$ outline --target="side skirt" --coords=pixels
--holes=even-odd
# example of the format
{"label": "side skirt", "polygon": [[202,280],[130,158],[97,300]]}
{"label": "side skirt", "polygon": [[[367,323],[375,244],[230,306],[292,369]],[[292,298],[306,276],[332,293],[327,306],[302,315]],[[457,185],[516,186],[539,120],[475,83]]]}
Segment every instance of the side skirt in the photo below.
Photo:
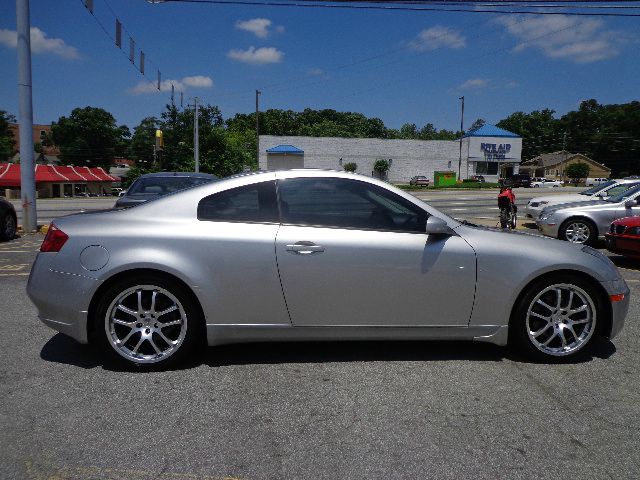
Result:
{"label": "side skirt", "polygon": [[366,327],[358,326],[304,327],[279,324],[266,325],[262,324],[245,324],[241,325],[219,324],[209,324],[207,328],[207,341],[209,345],[217,345],[237,343],[303,341],[345,341],[368,340],[464,340],[486,342],[501,346],[507,345],[508,335],[508,325],[498,326],[494,325],[462,327],[441,326],[423,327],[404,327],[388,326]]}

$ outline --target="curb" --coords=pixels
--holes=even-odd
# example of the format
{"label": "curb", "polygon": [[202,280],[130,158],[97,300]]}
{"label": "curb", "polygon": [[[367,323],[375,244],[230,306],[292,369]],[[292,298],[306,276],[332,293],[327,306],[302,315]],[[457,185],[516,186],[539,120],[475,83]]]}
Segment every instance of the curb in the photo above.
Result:
{"label": "curb", "polygon": [[[38,225],[36,231],[35,231],[29,233],[40,233],[45,234],[48,232],[49,228],[49,224],[45,224],[47,225]],[[18,225],[16,231],[18,233],[22,235],[26,234],[25,230],[24,230],[22,225]]]}

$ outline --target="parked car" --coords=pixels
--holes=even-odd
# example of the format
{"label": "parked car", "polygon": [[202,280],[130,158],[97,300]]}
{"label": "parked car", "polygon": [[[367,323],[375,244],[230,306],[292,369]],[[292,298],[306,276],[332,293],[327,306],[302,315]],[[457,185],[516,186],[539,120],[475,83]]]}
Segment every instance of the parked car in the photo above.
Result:
{"label": "parked car", "polygon": [[580,244],[594,245],[599,238],[603,240],[605,232],[609,231],[610,225],[614,220],[625,217],[640,215],[640,185],[636,185],[616,196],[603,200],[555,205],[544,209],[536,223],[541,231],[546,235]]}
{"label": "parked car", "polygon": [[537,219],[544,208],[551,206],[560,204],[590,201],[597,199],[605,199],[611,196],[615,196],[632,187],[640,183],[640,180],[611,180],[603,184],[591,188],[578,193],[545,196],[532,198],[528,203],[525,210],[526,217],[530,218]]}
{"label": "parked car", "polygon": [[415,186],[429,186],[430,182],[430,179],[425,176],[413,176],[410,181],[410,185]]}
{"label": "parked car", "polygon": [[540,181],[533,181],[530,183],[530,187],[535,188],[539,188],[543,187],[548,188],[555,188],[560,187],[563,185],[563,181],[555,180],[544,179]]}
{"label": "parked car", "polygon": [[531,178],[529,174],[515,174],[507,178],[499,179],[499,184],[507,186],[516,187],[523,187],[527,188],[531,186]]}
{"label": "parked car", "polygon": [[2,197],[0,197],[0,241],[5,241],[13,239],[15,237],[17,229],[17,215],[14,206],[8,201]]}
{"label": "parked car", "polygon": [[636,260],[640,260],[640,217],[628,217],[616,220],[611,224],[609,232],[605,233],[606,248],[610,251]]}
{"label": "parked car", "polygon": [[610,179],[606,178],[587,178],[585,182],[586,186],[595,186],[600,185],[605,183]]}
{"label": "parked car", "polygon": [[472,182],[476,182],[485,183],[485,177],[482,175],[473,175],[469,178]]}
{"label": "parked car", "polygon": [[126,192],[119,194],[120,198],[115,203],[115,208],[125,208],[134,206],[160,197],[168,194],[208,182],[214,181],[218,178],[212,174],[189,172],[157,172],[142,175],[132,183]]}
{"label": "parked car", "polygon": [[293,170],[240,175],[168,195],[134,208],[64,216],[53,221],[30,273],[27,291],[44,323],[84,343],[91,342],[113,357],[141,368],[167,367],[187,357],[205,338],[209,345],[249,341],[394,340],[473,340],[513,346],[523,354],[546,361],[560,361],[588,353],[596,336],[615,337],[622,327],[628,306],[629,289],[613,263],[598,251],[530,235],[511,233],[460,223],[409,194],[382,181],[349,173],[314,170]]}

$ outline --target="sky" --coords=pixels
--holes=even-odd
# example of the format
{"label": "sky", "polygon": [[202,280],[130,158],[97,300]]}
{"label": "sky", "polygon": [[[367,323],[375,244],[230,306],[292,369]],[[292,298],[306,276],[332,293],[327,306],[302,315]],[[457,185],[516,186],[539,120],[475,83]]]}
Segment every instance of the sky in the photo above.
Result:
{"label": "sky", "polygon": [[[48,124],[70,114],[72,108],[88,106],[101,107],[113,114],[118,124],[126,124],[132,129],[146,116],[159,116],[170,101],[170,83],[175,84],[177,104],[183,91],[185,105],[198,96],[201,103],[219,106],[225,118],[255,111],[255,89],[261,90],[260,109],[331,109],[356,112],[382,119],[387,127],[400,128],[404,123],[433,124],[437,129],[459,130],[461,96],[465,96],[465,129],[478,117],[494,124],[514,112],[553,108],[557,117],[578,107],[581,101],[592,98],[603,104],[624,103],[640,99],[640,17],[622,18],[543,15],[500,15],[477,13],[379,11],[181,3],[150,4],[144,0],[93,0],[94,15],[84,7],[84,0],[31,0],[31,26],[34,123]],[[1,0],[0,13],[0,109],[18,115],[15,0]],[[123,26],[121,50],[114,44],[116,15]],[[135,64],[129,62],[129,35],[135,39]],[[139,50],[145,53],[145,77],[139,73]],[[162,73],[161,92],[156,89],[157,69]]]}

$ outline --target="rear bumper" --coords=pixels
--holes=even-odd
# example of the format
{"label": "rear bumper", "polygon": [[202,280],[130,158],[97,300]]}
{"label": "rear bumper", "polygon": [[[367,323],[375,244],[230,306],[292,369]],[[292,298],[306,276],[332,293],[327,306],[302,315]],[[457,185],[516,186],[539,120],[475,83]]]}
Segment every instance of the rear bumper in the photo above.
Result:
{"label": "rear bumper", "polygon": [[58,272],[50,268],[53,253],[39,253],[30,274],[27,286],[27,294],[38,310],[38,316],[41,321],[51,328],[69,336],[82,343],[88,343],[87,326],[89,300],[99,283],[96,279],[81,275]]}

